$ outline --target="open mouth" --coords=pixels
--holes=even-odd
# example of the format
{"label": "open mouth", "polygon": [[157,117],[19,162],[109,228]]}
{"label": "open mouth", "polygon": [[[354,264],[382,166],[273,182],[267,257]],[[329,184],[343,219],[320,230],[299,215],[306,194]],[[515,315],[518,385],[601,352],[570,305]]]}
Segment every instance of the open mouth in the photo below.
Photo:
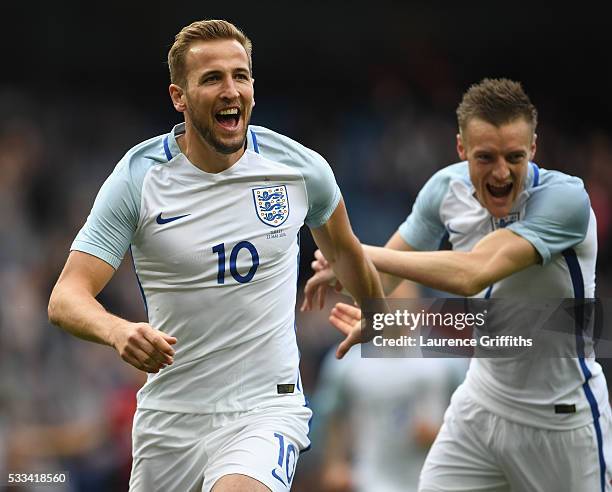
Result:
{"label": "open mouth", "polygon": [[486,188],[491,195],[496,198],[503,198],[508,196],[511,192],[513,187],[513,183],[508,183],[508,184],[500,186],[490,184],[486,184]]}
{"label": "open mouth", "polygon": [[229,130],[233,130],[238,126],[241,112],[239,108],[235,107],[220,110],[215,114],[215,118],[220,125],[225,128]]}

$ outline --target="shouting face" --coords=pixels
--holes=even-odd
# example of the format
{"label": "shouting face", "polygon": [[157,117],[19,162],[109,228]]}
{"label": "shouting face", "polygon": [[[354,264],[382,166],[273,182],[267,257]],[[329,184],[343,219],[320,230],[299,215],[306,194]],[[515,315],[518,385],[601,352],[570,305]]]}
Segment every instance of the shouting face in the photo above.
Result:
{"label": "shouting face", "polygon": [[536,137],[530,124],[522,117],[498,127],[479,118],[474,118],[469,121],[461,134],[457,135],[457,148],[460,158],[468,161],[470,177],[478,200],[494,217],[499,218],[507,216],[521,191],[527,174],[529,160],[535,155]]}
{"label": "shouting face", "polygon": [[186,124],[191,126],[203,142],[213,150],[221,154],[231,154],[241,151],[244,145],[249,122],[254,104],[254,90],[247,53],[239,41],[228,39],[196,41],[189,48],[185,56],[185,78],[184,87],[177,86],[172,97],[176,109],[184,113]]}

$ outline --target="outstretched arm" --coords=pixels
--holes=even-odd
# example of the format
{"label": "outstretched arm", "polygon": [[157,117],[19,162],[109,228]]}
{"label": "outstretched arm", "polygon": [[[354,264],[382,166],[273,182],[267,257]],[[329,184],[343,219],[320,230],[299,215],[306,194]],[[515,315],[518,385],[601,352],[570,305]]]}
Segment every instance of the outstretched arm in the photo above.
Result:
{"label": "outstretched arm", "polygon": [[50,297],[48,312],[50,321],[79,338],[114,347],[125,361],[137,368],[147,372],[155,373],[173,361],[174,350],[170,346],[176,342],[175,338],[159,331],[146,323],[132,323],[107,312],[95,298],[113,276],[114,270],[112,266],[96,257],[79,251],[72,251]]}
{"label": "outstretched arm", "polygon": [[507,229],[501,229],[486,235],[470,252],[448,251],[422,252],[404,252],[394,251],[384,248],[369,248],[368,254],[379,270],[396,276],[409,279],[432,288],[463,296],[471,296],[480,292],[488,286],[515,273],[540,262],[540,257],[535,248],[529,241]]}
{"label": "outstretched arm", "polygon": [[[488,286],[500,280],[539,262],[540,256],[528,241],[508,230],[502,229],[485,236],[470,252],[444,251],[428,252],[402,252],[381,248],[370,249],[371,258],[380,270],[415,281],[433,288],[453,293],[462,296],[471,296],[480,292]],[[347,304],[339,303],[332,309],[329,322],[347,337],[339,346],[337,353],[340,359],[354,345],[363,341],[363,332],[361,324],[361,310]]]}

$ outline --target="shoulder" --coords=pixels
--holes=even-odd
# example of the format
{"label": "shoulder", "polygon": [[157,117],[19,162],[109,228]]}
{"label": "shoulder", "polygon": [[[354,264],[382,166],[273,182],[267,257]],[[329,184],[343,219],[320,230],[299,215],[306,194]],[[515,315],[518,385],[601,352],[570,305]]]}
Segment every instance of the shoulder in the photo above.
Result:
{"label": "shoulder", "polygon": [[431,206],[440,207],[444,198],[450,190],[456,187],[467,190],[471,194],[472,187],[469,175],[468,162],[460,162],[445,167],[434,173],[421,190],[419,199],[424,203],[429,203]]}
{"label": "shoulder", "polygon": [[164,141],[168,135],[159,135],[146,140],[136,145],[129,150],[125,154],[118,163],[114,171],[122,174],[132,182],[141,184],[147,172],[155,165],[167,163],[168,161],[167,155],[164,149]]}
{"label": "shoulder", "polygon": [[429,192],[438,193],[447,191],[452,184],[457,183],[461,185],[470,187],[471,183],[469,175],[468,163],[464,161],[449,165],[439,170],[433,174],[424,187]]}
{"label": "shoulder", "polygon": [[531,191],[544,190],[552,188],[559,190],[564,189],[578,191],[583,191],[586,193],[583,180],[581,178],[563,173],[563,172],[541,168],[538,168],[538,183],[532,186]]}
{"label": "shoulder", "polygon": [[435,177],[438,179],[452,180],[469,181],[469,170],[467,161],[457,162],[458,163],[451,164],[437,171],[431,178]]}
{"label": "shoulder", "polygon": [[[542,169],[538,169],[539,178],[539,182],[529,189],[528,208],[528,213],[530,208],[539,212],[546,211],[555,215],[572,213],[580,213],[588,215],[590,210],[590,201],[582,179],[557,171]],[[537,207],[530,207],[530,205],[537,205]]]}
{"label": "shoulder", "polygon": [[584,241],[588,231],[591,218],[590,200],[581,179],[556,171],[535,168],[539,174],[539,182],[535,178],[533,185],[527,189],[528,193],[524,217],[520,220],[509,225],[508,228],[531,242],[541,256],[543,265],[548,264],[554,254],[560,253]]}
{"label": "shoulder", "polygon": [[327,161],[318,153],[311,149],[288,137],[279,133],[261,126],[250,125],[249,130],[253,144],[254,150],[269,159],[278,162],[294,167],[303,168],[310,166],[328,166]]}
{"label": "shoulder", "polygon": [[413,205],[411,213],[400,227],[399,232],[404,241],[416,250],[430,251],[438,249],[445,232],[445,228],[440,216],[444,201],[455,183],[460,187],[469,190],[471,186],[467,162],[460,162],[445,167],[439,170],[432,175],[419,192]]}
{"label": "shoulder", "polygon": [[249,139],[249,147],[270,162],[284,166],[300,177],[305,188],[308,205],[308,213],[305,219],[305,224],[312,228],[317,228],[326,223],[333,213],[341,199],[341,194],[332,170],[328,163],[321,155],[290,138],[266,128],[257,126],[250,126],[247,138]]}

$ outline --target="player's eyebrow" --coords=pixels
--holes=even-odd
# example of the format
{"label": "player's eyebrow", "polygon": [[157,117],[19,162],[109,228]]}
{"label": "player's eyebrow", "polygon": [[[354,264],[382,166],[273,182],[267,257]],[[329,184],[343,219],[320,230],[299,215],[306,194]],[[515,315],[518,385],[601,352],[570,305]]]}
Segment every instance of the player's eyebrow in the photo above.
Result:
{"label": "player's eyebrow", "polygon": [[201,80],[211,75],[217,75],[221,73],[221,71],[217,69],[210,69],[202,72],[198,78]]}
{"label": "player's eyebrow", "polygon": [[237,74],[245,74],[250,76],[251,74],[249,69],[244,67],[239,67],[235,69],[234,70],[233,72]]}
{"label": "player's eyebrow", "polygon": [[504,155],[507,157],[523,157],[527,155],[527,153],[526,151],[521,149],[522,150],[511,150],[505,153]]}
{"label": "player's eyebrow", "polygon": [[[201,81],[210,76],[217,75],[222,75],[224,71],[219,69],[209,69],[204,71],[199,75],[198,80]],[[242,73],[250,76],[250,72],[248,68],[244,67],[240,67],[232,69],[232,74]]]}

